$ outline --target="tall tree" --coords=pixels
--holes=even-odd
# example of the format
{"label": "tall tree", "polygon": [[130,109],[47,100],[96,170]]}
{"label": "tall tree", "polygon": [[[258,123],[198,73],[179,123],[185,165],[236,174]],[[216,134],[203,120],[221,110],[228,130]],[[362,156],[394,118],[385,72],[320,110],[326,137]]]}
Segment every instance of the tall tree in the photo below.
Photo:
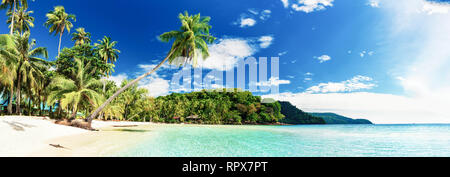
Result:
{"label": "tall tree", "polygon": [[104,36],[105,37],[101,40],[98,40],[99,43],[96,43],[95,46],[96,46],[98,51],[97,51],[100,58],[104,60],[107,64],[109,62],[113,64],[118,59],[118,55],[120,52],[120,50],[114,48],[117,43],[117,41],[112,41],[111,43],[111,39],[110,37]]}
{"label": "tall tree", "polygon": [[210,17],[201,17],[200,14],[194,15],[189,15],[187,11],[184,14],[180,13],[179,18],[182,24],[180,30],[176,30],[164,33],[158,37],[164,42],[168,42],[172,40],[174,41],[170,50],[166,58],[161,61],[156,67],[132,81],[120,89],[109,98],[88,117],[87,116],[87,120],[90,124],[93,119],[101,112],[104,107],[108,105],[111,101],[121,93],[136,83],[140,80],[151,74],[164,64],[168,59],[170,64],[177,59],[178,64],[180,62],[180,58],[185,63],[189,62],[193,62],[194,66],[195,66],[197,58],[197,53],[201,53],[204,60],[209,56],[207,43],[212,43],[216,38],[210,35],[209,31],[212,27],[209,25]]}
{"label": "tall tree", "polygon": [[85,28],[81,28],[81,27],[76,29],[76,32],[72,33],[72,41],[75,41],[75,45],[79,45],[88,44],[91,42],[91,34],[89,32],[85,32]]}
{"label": "tall tree", "polygon": [[[0,9],[9,9],[9,11],[13,10],[12,11],[13,16],[12,14],[13,20],[12,18],[12,23],[11,27],[14,27],[14,18],[17,6],[18,7],[19,7],[19,3],[21,3],[23,8],[28,8],[28,5],[27,0],[2,0],[2,3],[0,5]],[[13,35],[13,29],[15,28],[10,28],[10,35]]]}
{"label": "tall tree", "polygon": [[61,45],[61,40],[62,36],[66,29],[70,34],[70,31],[73,26],[72,21],[76,22],[76,18],[75,15],[66,13],[64,7],[62,6],[56,6],[53,11],[51,11],[46,14],[47,20],[45,23],[45,26],[50,29],[49,30],[50,34],[54,33],[54,35],[60,34],[59,35],[58,56],[59,56]]}
{"label": "tall tree", "polygon": [[[112,41],[111,43],[111,38],[109,37],[103,36],[105,37],[101,40],[97,40],[100,42],[95,44],[96,48],[96,52],[99,57],[106,63],[104,64],[115,66],[113,65],[114,63],[118,59],[118,55],[120,52],[120,50],[114,48],[117,43],[117,41]],[[114,70],[110,69],[105,71],[107,76],[110,76],[112,71]]]}
{"label": "tall tree", "polygon": [[[14,83],[16,79],[16,65],[15,60],[11,60],[10,58],[6,57],[0,53],[0,69],[1,67],[0,76],[0,81],[1,85],[3,88],[3,93],[1,93],[2,97],[6,99],[8,99],[8,104],[7,111],[8,109],[8,114],[12,114],[12,108],[14,96]],[[8,35],[0,35],[0,48],[4,50],[13,50],[15,47],[14,39],[12,36]]]}
{"label": "tall tree", "polygon": [[[14,29],[19,31],[20,34],[22,34],[27,31],[30,31],[30,27],[34,27],[34,17],[33,17],[30,15],[34,12],[32,11],[27,11],[27,9],[23,7],[20,7],[16,13],[14,15],[10,10],[7,14],[9,17],[7,21],[7,24],[10,24],[10,27],[11,29],[14,24]],[[14,19],[14,23],[13,21]]]}
{"label": "tall tree", "polygon": [[103,84],[102,83],[90,75],[92,74],[88,71],[91,66],[89,63],[85,66],[81,60],[76,59],[76,70],[73,71],[71,77],[67,77],[59,75],[53,79],[50,85],[51,88],[55,88],[50,94],[48,98],[48,103],[53,104],[57,99],[61,99],[61,108],[68,108],[71,104],[72,108],[72,115],[69,117],[72,119],[76,118],[76,114],[80,105],[82,105],[82,101],[86,101],[90,106],[95,107],[99,105],[103,101],[103,97],[94,88],[99,87]]}
{"label": "tall tree", "polygon": [[16,90],[17,90],[16,97],[16,113],[21,114],[20,106],[21,100],[21,87],[22,83],[29,85],[33,87],[38,87],[38,79],[44,76],[41,70],[48,65],[47,61],[39,57],[44,56],[42,57],[48,58],[48,53],[46,48],[40,47],[34,48],[36,42],[33,38],[30,43],[29,38],[31,33],[26,32],[22,35],[17,34],[19,33],[15,33],[14,38],[14,49],[0,49],[0,55],[15,64],[17,81],[15,82],[17,83]]}

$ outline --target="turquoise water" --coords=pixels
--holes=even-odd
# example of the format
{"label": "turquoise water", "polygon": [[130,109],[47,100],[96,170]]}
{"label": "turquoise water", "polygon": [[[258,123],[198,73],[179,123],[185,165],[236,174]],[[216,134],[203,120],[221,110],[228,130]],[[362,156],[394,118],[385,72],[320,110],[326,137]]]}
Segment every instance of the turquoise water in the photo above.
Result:
{"label": "turquoise water", "polygon": [[313,125],[279,126],[229,126],[219,125],[215,126],[189,125],[161,125],[162,127],[150,131],[147,139],[134,146],[112,155],[117,156],[128,156],[199,157],[236,157],[306,157],[310,156],[318,157],[373,156],[389,157],[394,156],[450,156],[450,125]]}

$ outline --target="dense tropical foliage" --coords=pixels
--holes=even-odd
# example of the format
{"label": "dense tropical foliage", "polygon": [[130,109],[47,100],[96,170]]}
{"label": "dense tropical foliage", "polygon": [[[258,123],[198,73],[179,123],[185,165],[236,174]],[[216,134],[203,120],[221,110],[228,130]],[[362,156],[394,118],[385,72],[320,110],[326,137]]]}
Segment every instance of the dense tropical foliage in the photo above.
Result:
{"label": "dense tropical foliage", "polygon": [[291,102],[280,101],[281,109],[281,113],[286,116],[285,117],[281,122],[289,124],[325,124],[325,122],[322,118],[311,115],[299,109],[295,106],[290,103]]}
{"label": "dense tropical foliage", "polygon": [[[73,120],[79,118],[86,119],[89,127],[91,119],[165,122],[170,123],[236,124],[272,124],[281,122],[288,123],[323,123],[323,120],[291,109],[275,101],[265,101],[249,92],[236,89],[212,90],[206,90],[184,94],[176,93],[155,98],[149,96],[148,90],[138,86],[138,81],[153,73],[163,64],[167,62],[181,66],[188,64],[196,65],[198,58],[207,59],[209,55],[208,47],[215,39],[209,32],[211,28],[209,17],[203,17],[199,14],[190,15],[186,12],[178,15],[181,25],[180,29],[160,34],[159,39],[163,42],[172,42],[172,46],[163,60],[156,67],[134,80],[125,80],[120,85],[107,79],[114,71],[115,63],[119,58],[120,50],[117,49],[117,42],[106,36],[92,44],[91,33],[85,31],[84,27],[78,27],[75,32],[71,34],[72,46],[61,48],[61,41],[64,33],[69,32],[74,27],[75,15],[67,13],[63,6],[57,6],[51,11],[46,14],[47,19],[44,25],[49,28],[49,32],[59,36],[57,57],[53,59],[48,59],[48,52],[46,47],[37,47],[37,43],[31,36],[34,25],[33,11],[28,10],[27,0],[2,0],[0,8],[8,10],[6,22],[11,30],[10,34],[0,35],[0,80],[1,114],[34,115],[48,116],[52,118]],[[290,118],[301,114],[302,118]]]}
{"label": "dense tropical foliage", "polygon": [[99,113],[118,96],[127,89],[135,84],[142,79],[151,74],[164,64],[168,60],[170,64],[175,62],[180,65],[191,62],[195,66],[198,56],[199,52],[205,60],[209,55],[208,48],[207,44],[213,42],[216,38],[210,35],[209,31],[212,27],[209,25],[210,17],[201,17],[200,14],[194,15],[189,15],[187,11],[184,14],[180,13],[179,18],[181,25],[180,30],[176,30],[164,33],[159,36],[160,40],[164,42],[168,42],[172,40],[173,42],[172,46],[165,59],[162,60],[156,67],[132,81],[127,84],[117,91],[112,95],[99,107],[87,118],[90,123]]}

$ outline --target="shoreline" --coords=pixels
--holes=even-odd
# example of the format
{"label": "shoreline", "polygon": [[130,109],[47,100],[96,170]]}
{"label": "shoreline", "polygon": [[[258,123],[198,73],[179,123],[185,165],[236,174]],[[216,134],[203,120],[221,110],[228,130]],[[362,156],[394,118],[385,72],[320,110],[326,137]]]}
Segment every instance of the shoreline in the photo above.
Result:
{"label": "shoreline", "polygon": [[[153,123],[145,122],[107,121],[103,121],[93,120],[92,126],[101,131],[90,131],[75,127],[55,124],[53,120],[47,117],[27,116],[0,116],[0,142],[2,142],[2,146],[0,146],[0,156],[5,157],[22,157],[31,156],[35,157],[60,156],[102,156],[101,152],[119,149],[121,145],[125,146],[134,143],[139,140],[136,136],[143,136],[142,134],[138,134],[132,131],[148,125],[151,130]],[[116,126],[128,126],[130,125],[138,125],[135,127],[113,127]],[[54,147],[49,144],[62,146],[60,147]],[[133,138],[126,138],[129,136],[133,136]]]}

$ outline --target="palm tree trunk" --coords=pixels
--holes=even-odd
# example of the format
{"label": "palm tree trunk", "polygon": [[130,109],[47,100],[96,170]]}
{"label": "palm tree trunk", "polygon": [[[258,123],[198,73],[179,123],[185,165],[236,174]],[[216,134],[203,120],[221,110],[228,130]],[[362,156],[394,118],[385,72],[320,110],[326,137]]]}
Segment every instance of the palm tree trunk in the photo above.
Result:
{"label": "palm tree trunk", "polygon": [[91,123],[94,118],[111,102],[121,93],[131,86],[133,85],[142,79],[151,74],[164,64],[166,62],[176,49],[176,48],[172,50],[171,51],[164,60],[160,63],[154,68],[150,71],[142,75],[134,80],[130,82],[126,85],[117,91],[110,97],[98,108],[87,118],[87,120],[89,123],[89,128],[91,127]]}
{"label": "palm tree trunk", "polygon": [[28,115],[31,116],[32,108],[31,101],[31,97],[30,95],[28,102],[29,112],[28,110]]}
{"label": "palm tree trunk", "polygon": [[16,97],[17,97],[16,101],[17,99],[16,104],[16,114],[21,115],[21,109],[20,105],[21,101],[21,74],[19,74],[18,78],[17,82],[18,80],[17,87],[17,92]]}
{"label": "palm tree trunk", "polygon": [[58,101],[58,109],[57,114],[58,118],[57,116],[58,119],[62,118],[62,114],[61,116],[62,113],[61,100],[60,98]]}
{"label": "palm tree trunk", "polygon": [[75,119],[76,117],[77,112],[77,108],[75,105],[73,108],[72,114],[69,119]]}
{"label": "palm tree trunk", "polygon": [[14,23],[15,18],[15,14],[16,8],[15,9],[16,5],[16,0],[13,1],[13,6],[12,19],[10,33],[10,35],[13,35]]}
{"label": "palm tree trunk", "polygon": [[61,31],[59,39],[58,52],[58,57],[59,57],[61,45],[62,32]]}
{"label": "palm tree trunk", "polygon": [[10,90],[10,94],[9,101],[7,109],[8,110],[8,114],[10,114],[11,116],[12,112],[12,106],[13,102],[14,94],[13,86],[11,86]]}

